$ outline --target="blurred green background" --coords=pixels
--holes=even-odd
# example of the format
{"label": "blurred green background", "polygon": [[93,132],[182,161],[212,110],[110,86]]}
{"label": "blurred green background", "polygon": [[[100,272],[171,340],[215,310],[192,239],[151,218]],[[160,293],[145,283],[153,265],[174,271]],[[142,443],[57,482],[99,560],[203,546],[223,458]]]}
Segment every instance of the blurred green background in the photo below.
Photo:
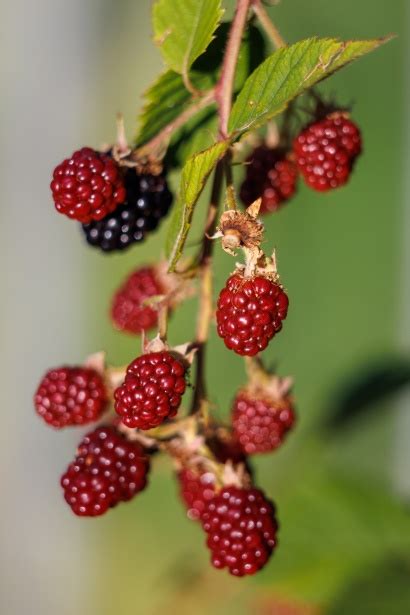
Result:
{"label": "blurred green background", "polygon": [[[29,554],[26,574],[33,582],[35,566],[40,565],[47,588],[40,592],[32,581],[31,613],[64,613],[113,615],[174,613],[187,614],[294,614],[282,604],[293,605],[295,615],[321,612],[333,615],[402,615],[410,609],[410,519],[406,504],[406,479],[410,469],[404,416],[409,399],[393,395],[408,382],[405,303],[406,245],[405,176],[408,69],[405,46],[409,17],[405,0],[324,1],[284,0],[269,10],[288,42],[314,35],[361,39],[396,32],[399,38],[337,74],[321,88],[343,104],[353,103],[353,117],[362,128],[365,149],[350,185],[331,194],[319,195],[301,186],[297,197],[277,214],[266,219],[268,241],[277,248],[281,276],[292,302],[283,331],[265,353],[267,363],[294,377],[299,420],[296,431],[278,453],[255,460],[258,482],[277,503],[281,525],[280,546],[268,567],[255,578],[238,580],[210,568],[201,528],[186,519],[167,459],[155,460],[149,489],[136,499],[98,520],[71,519],[58,491],[59,472],[71,455],[78,436],[47,433],[31,414],[30,397],[40,373],[52,363],[76,362],[93,350],[106,349],[109,363],[125,364],[139,352],[139,342],[111,329],[107,310],[113,290],[134,267],[156,259],[166,231],[166,222],[146,243],[118,256],[104,256],[84,246],[74,226],[54,216],[47,187],[51,165],[83,142],[95,146],[114,137],[114,115],[119,109],[124,113],[130,138],[134,134],[141,93],[162,68],[159,56],[150,39],[150,2],[92,0],[83,11],[76,1],[69,20],[60,2],[30,19],[9,21],[19,36],[23,33],[21,66],[35,71],[24,88],[20,85],[11,91],[25,100],[21,112],[30,126],[33,156],[43,157],[37,176],[42,202],[29,203],[48,227],[38,224],[27,234],[26,255],[6,277],[12,297],[2,313],[7,348],[14,348],[17,366],[25,352],[29,373],[18,411],[14,408],[16,379],[12,379],[7,406],[18,447],[24,438],[33,457],[43,457],[42,475],[26,477],[27,460],[21,466],[19,498],[26,483],[31,485],[29,506],[34,512],[20,519],[21,499],[5,518],[7,586],[8,613],[25,613],[17,601],[25,544],[17,528],[10,540],[10,525],[20,521],[28,534],[39,532],[45,551],[41,564]],[[241,358],[225,353],[213,330],[208,355],[209,390],[219,416],[227,417],[234,393],[245,377]],[[30,96],[39,101],[57,94],[58,65],[69,73],[59,76],[68,116],[42,114],[37,124],[30,119]],[[170,342],[181,343],[193,336],[196,302],[190,300],[173,315]],[[232,268],[232,259],[217,249],[215,283],[218,291]],[[24,305],[24,318],[28,339],[19,323],[12,339],[14,303]],[[44,46],[57,56],[50,75],[36,54]],[[67,611],[61,567],[78,599]],[[41,267],[54,267],[53,272],[29,270],[30,253],[42,253]],[[15,221],[2,202],[3,231],[15,235]],[[23,285],[30,275],[32,291],[30,295],[14,290],[18,278]],[[36,36],[36,28],[55,31],[50,43]],[[6,83],[18,81],[19,71],[7,70]],[[16,245],[9,240],[6,255],[12,259]],[[41,515],[36,503],[42,498],[48,503]],[[15,185],[5,187],[6,196],[17,192]],[[27,46],[26,28],[34,47]],[[337,411],[343,419],[330,421]],[[40,135],[50,132],[45,145]],[[346,416],[353,407],[358,416]]]}

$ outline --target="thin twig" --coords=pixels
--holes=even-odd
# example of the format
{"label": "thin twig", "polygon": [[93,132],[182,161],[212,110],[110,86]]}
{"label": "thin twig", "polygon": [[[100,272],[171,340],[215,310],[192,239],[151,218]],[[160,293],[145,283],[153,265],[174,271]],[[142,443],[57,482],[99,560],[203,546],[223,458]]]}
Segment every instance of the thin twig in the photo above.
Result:
{"label": "thin twig", "polygon": [[220,78],[215,90],[216,98],[219,110],[219,129],[221,138],[224,139],[228,136],[228,124],[232,101],[235,72],[243,34],[246,24],[250,5],[252,0],[238,0],[235,14],[228,37],[228,41],[224,57]]}
{"label": "thin twig", "polygon": [[260,23],[263,28],[268,36],[271,40],[277,49],[286,46],[286,43],[275,25],[272,21],[268,13],[263,5],[262,0],[252,0],[252,8]]}

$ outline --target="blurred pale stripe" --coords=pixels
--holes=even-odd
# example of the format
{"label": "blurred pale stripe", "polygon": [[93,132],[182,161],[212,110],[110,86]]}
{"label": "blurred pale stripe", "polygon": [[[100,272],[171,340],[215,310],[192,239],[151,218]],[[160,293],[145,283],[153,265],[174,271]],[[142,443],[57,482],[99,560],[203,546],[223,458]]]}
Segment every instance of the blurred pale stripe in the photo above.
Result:
{"label": "blurred pale stripe", "polygon": [[89,614],[83,571],[91,568],[92,550],[87,548],[87,525],[71,517],[63,504],[57,477],[72,455],[79,433],[53,433],[34,416],[31,399],[37,380],[47,367],[64,361],[75,362],[86,352],[82,336],[85,326],[84,306],[81,300],[84,284],[80,259],[76,250],[77,230],[53,212],[48,186],[53,165],[77,146],[82,131],[91,142],[95,139],[93,120],[94,101],[87,98],[98,58],[94,42],[98,34],[98,1],[17,0],[2,6],[2,112],[3,128],[1,176],[1,250],[2,294],[1,311],[2,385],[2,505],[1,589],[2,612],[11,615]]}

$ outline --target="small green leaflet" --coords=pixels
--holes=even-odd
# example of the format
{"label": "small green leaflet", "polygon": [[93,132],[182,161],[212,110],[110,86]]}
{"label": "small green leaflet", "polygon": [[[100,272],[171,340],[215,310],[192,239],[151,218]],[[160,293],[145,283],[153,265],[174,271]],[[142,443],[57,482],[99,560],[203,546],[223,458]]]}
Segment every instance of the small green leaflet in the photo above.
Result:
{"label": "small green leaflet", "polygon": [[[181,76],[173,71],[168,70],[162,74],[158,78],[149,88],[144,94],[145,104],[139,119],[139,129],[136,139],[137,145],[141,145],[145,143],[155,136],[187,108],[192,103],[192,99],[191,95],[185,87]],[[211,77],[206,74],[200,73],[191,74],[191,81],[198,89],[209,89],[212,85]]]}
{"label": "small green leaflet", "polygon": [[194,208],[210,174],[218,162],[228,149],[229,142],[220,142],[188,159],[182,171],[178,196],[172,211],[172,216],[169,223],[168,232],[166,243],[166,252],[169,262],[169,272],[174,271],[177,263],[182,253],[184,245],[191,223]]}
{"label": "small green leaflet", "polygon": [[211,41],[222,16],[221,0],[159,0],[154,4],[153,14],[154,41],[160,48],[165,63],[176,72],[186,76],[192,64],[206,49]]}
{"label": "small green leaflet", "polygon": [[303,40],[290,46],[284,47],[275,52],[269,57],[250,75],[235,102],[231,114],[229,124],[229,130],[231,134],[236,135],[264,124],[269,119],[284,110],[290,101],[305,90],[334,72],[346,64],[375,49],[391,38],[387,37],[383,39],[344,42],[333,39],[322,39],[314,38]]}

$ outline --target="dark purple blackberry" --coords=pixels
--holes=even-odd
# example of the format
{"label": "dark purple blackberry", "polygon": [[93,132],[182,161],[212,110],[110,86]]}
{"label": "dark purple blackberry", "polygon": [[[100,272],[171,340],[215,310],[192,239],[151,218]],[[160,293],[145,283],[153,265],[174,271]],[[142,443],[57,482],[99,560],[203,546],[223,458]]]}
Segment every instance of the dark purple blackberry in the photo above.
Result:
{"label": "dark purple blackberry", "polygon": [[162,218],[167,214],[172,202],[173,197],[168,187],[164,173],[160,175],[137,174],[134,169],[129,169],[125,174],[126,202],[101,220],[81,225],[88,243],[105,251],[123,250],[134,243],[144,240],[146,234],[156,229]]}

